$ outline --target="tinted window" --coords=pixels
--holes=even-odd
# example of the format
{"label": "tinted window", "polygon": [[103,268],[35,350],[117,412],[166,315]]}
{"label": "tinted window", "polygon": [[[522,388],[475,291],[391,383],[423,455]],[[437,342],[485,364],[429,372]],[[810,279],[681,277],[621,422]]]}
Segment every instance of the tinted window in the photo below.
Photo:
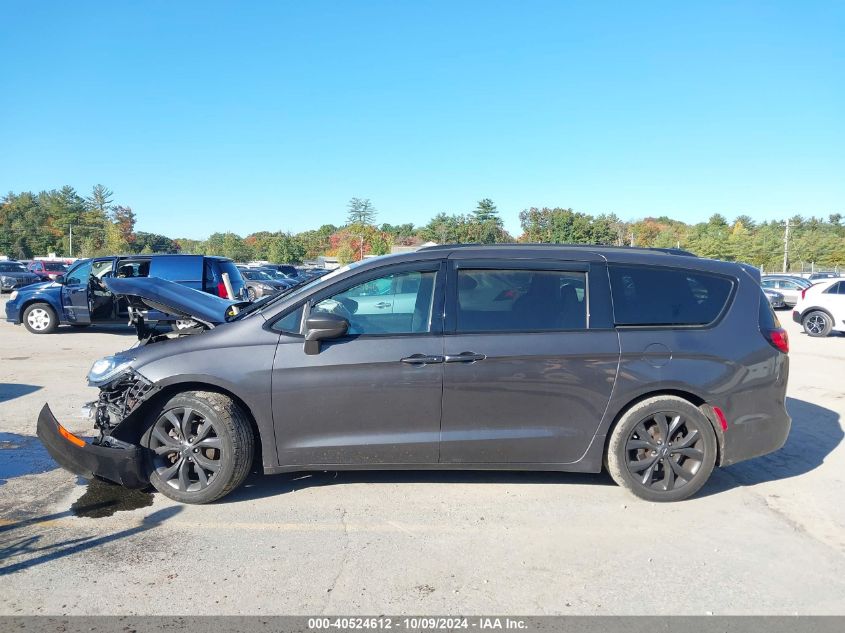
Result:
{"label": "tinted window", "polygon": [[76,266],[69,271],[66,277],[65,282],[66,285],[81,284],[87,284],[90,276],[92,264],[92,260],[87,260]]}
{"label": "tinted window", "polygon": [[53,272],[63,272],[66,268],[62,263],[58,262],[44,262],[43,266],[45,270]]}
{"label": "tinted window", "polygon": [[834,294],[845,294],[845,283],[841,282],[833,283],[829,288],[825,290],[825,293]]}
{"label": "tinted window", "polygon": [[312,308],[312,312],[332,312],[345,318],[350,322],[349,334],[395,334],[424,333],[430,331],[436,272],[409,271],[384,276],[355,286],[321,301]]}
{"label": "tinted window", "polygon": [[4,263],[0,263],[0,272],[26,272],[26,270],[23,266],[18,264]]}
{"label": "tinted window", "polygon": [[586,328],[586,315],[585,274],[576,272],[529,270],[485,270],[458,269],[457,330],[463,332],[492,332],[545,331]]}
{"label": "tinted window", "polygon": [[731,292],[733,283],[724,277],[686,270],[654,267],[609,266],[616,325],[705,325],[714,321],[722,311]]}
{"label": "tinted window", "polygon": [[180,255],[173,256],[157,256],[152,258],[150,275],[156,277],[176,282],[199,282],[201,273],[201,263],[202,259],[200,256]]}
{"label": "tinted window", "polygon": [[759,307],[759,325],[762,330],[771,330],[780,328],[781,325],[771,306],[769,301],[765,294],[761,292]]}

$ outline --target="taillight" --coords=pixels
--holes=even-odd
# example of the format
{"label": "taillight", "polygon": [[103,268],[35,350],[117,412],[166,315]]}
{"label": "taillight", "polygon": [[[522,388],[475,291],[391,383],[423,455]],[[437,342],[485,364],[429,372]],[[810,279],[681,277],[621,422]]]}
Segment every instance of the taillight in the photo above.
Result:
{"label": "taillight", "polygon": [[224,283],[222,281],[217,284],[217,293],[219,297],[224,298],[228,298],[228,294]]}
{"label": "taillight", "polygon": [[809,288],[804,288],[801,292],[801,299],[802,301],[805,297],[806,293],[808,289]]}
{"label": "taillight", "polygon": [[762,332],[770,344],[784,354],[788,354],[789,350],[789,345],[788,334],[783,328],[777,328],[779,329],[765,330]]}

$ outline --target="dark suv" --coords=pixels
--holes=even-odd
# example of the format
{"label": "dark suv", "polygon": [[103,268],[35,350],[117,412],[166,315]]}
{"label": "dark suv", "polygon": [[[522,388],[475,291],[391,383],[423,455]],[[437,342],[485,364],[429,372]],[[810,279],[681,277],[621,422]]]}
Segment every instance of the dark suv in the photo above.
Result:
{"label": "dark suv", "polygon": [[[87,444],[61,427],[45,404],[38,421],[38,435],[59,463],[85,477],[95,474],[132,487],[153,484],[162,494],[183,502],[203,503],[217,499],[239,487],[259,454],[264,473],[371,468],[543,470],[597,472],[606,467],[615,481],[642,498],[661,502],[684,499],[703,487],[714,468],[772,452],[784,445],[791,423],[785,408],[789,343],[760,287],[758,271],[738,264],[697,258],[683,252],[627,248],[505,245],[433,248],[356,263],[268,300],[202,317],[207,330],[190,337],[154,337],[135,349],[96,361],[88,379],[102,391],[92,407],[100,438]],[[146,291],[137,283],[129,300],[142,303],[168,294],[165,287]],[[189,314],[191,296],[172,292],[173,309]]]}

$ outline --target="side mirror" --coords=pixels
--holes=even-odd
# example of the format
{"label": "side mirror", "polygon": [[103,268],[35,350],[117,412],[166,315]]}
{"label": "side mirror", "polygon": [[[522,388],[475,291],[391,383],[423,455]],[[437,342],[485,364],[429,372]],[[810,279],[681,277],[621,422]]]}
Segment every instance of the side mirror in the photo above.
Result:
{"label": "side mirror", "polygon": [[306,321],[306,331],[304,348],[305,354],[312,355],[319,353],[320,349],[320,341],[332,339],[340,337],[347,333],[349,326],[349,322],[343,317],[332,313],[324,312],[319,312],[310,316]]}
{"label": "side mirror", "polygon": [[54,282],[61,284],[63,284],[65,280],[65,279],[64,275],[58,275],[54,278]]}

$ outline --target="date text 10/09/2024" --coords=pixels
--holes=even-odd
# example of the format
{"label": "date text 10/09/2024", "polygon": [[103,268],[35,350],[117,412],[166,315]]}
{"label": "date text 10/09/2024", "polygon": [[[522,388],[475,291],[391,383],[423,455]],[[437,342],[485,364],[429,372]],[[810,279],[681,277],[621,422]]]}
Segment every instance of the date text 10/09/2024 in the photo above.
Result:
{"label": "date text 10/09/2024", "polygon": [[471,618],[455,617],[404,617],[394,618],[383,616],[379,617],[363,617],[309,618],[307,624],[308,628],[316,630],[348,629],[363,630],[457,630],[461,629],[468,630],[524,630],[528,627],[525,621],[517,618],[482,617]]}

